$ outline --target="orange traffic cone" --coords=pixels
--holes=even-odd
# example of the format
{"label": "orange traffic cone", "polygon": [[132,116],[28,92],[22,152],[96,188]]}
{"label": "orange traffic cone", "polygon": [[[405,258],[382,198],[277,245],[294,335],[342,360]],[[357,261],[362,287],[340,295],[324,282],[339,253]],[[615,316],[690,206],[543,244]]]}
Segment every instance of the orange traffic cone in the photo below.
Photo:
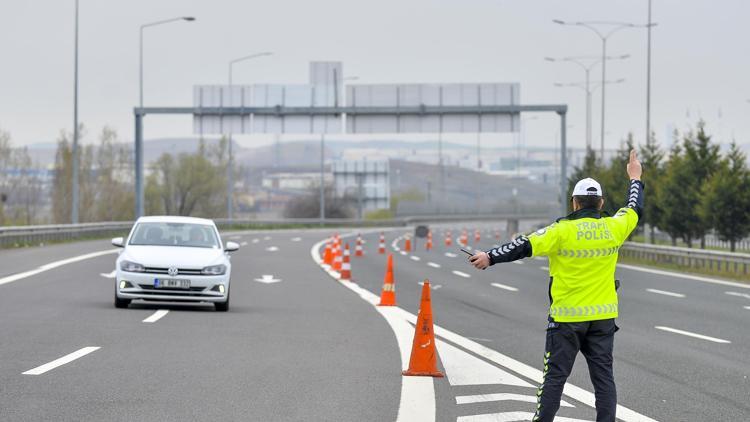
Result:
{"label": "orange traffic cone", "polygon": [[362,257],[364,254],[362,246],[362,240],[361,235],[358,235],[356,242],[355,249],[355,256],[360,257]]}
{"label": "orange traffic cone", "polygon": [[447,231],[445,239],[445,246],[451,246],[452,244],[452,236],[451,231]]}
{"label": "orange traffic cone", "polygon": [[427,240],[425,246],[426,250],[429,251],[432,249],[432,231],[428,232]]}
{"label": "orange traffic cone", "polygon": [[388,254],[387,266],[386,271],[384,279],[384,284],[382,290],[380,302],[378,306],[396,306],[395,287],[395,282],[393,272],[393,254]]}
{"label": "orange traffic cone", "polygon": [[430,283],[426,279],[423,284],[421,300],[415,332],[409,366],[408,370],[401,372],[406,376],[424,376],[441,377],[445,376],[437,369],[437,353],[436,349],[431,308],[430,289]]}
{"label": "orange traffic cone", "polygon": [[341,271],[342,267],[342,251],[340,245],[334,245],[333,255],[332,269],[337,272]]}
{"label": "orange traffic cone", "polygon": [[378,249],[379,254],[385,254],[385,241],[384,234],[382,233],[380,234],[379,247],[379,251]]}
{"label": "orange traffic cone", "polygon": [[480,232],[479,230],[475,230],[475,234],[474,239],[476,243],[480,242],[481,236]]}
{"label": "orange traffic cone", "polygon": [[500,231],[499,230],[495,230],[495,239],[499,241],[501,237],[500,235]]}
{"label": "orange traffic cone", "polygon": [[346,242],[343,255],[343,260],[339,277],[340,281],[351,281],[351,272],[350,255],[349,244]]}
{"label": "orange traffic cone", "polygon": [[406,252],[411,252],[411,240],[408,236],[405,240],[405,244],[404,249]]}
{"label": "orange traffic cone", "polygon": [[323,262],[326,265],[330,266],[332,263],[332,251],[331,240],[329,239],[325,246]]}

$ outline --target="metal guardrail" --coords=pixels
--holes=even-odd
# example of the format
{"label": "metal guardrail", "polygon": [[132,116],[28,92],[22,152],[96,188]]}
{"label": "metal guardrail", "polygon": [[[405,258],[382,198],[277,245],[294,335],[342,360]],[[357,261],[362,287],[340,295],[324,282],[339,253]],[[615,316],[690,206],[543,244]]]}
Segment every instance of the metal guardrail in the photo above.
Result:
{"label": "metal guardrail", "polygon": [[687,269],[692,268],[701,269],[743,276],[750,278],[750,254],[680,247],[647,244],[632,242],[626,242],[620,250],[621,256],[663,264],[670,264],[679,266]]}

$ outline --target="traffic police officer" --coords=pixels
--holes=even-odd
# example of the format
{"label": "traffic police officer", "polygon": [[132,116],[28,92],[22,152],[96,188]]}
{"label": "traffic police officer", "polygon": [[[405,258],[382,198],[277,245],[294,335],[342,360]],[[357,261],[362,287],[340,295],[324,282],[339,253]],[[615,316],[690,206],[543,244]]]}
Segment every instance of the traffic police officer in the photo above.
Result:
{"label": "traffic police officer", "polygon": [[537,393],[537,409],[532,421],[552,422],[559,407],[563,388],[579,350],[585,356],[595,393],[598,422],[615,422],[617,399],[612,367],[614,334],[618,329],[614,321],[618,316],[618,301],[614,277],[619,248],[635,228],[643,211],[643,185],[641,181],[641,165],[633,149],[627,167],[630,183],[626,206],[618,210],[614,216],[606,216],[601,210],[604,204],[603,194],[600,184],[591,178],[583,179],[576,184],[571,198],[574,212],[527,236],[520,236],[511,242],[486,252],[478,252],[469,259],[477,269],[484,269],[493,264],[513,261],[528,257],[549,256],[549,308],[545,350],[543,379]]}

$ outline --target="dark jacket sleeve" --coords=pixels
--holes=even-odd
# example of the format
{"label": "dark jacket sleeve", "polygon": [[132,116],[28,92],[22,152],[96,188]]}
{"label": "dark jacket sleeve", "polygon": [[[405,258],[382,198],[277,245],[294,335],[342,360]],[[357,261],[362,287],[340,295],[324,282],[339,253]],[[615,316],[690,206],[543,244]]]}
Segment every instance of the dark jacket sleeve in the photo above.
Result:
{"label": "dark jacket sleeve", "polygon": [[511,242],[502,245],[497,248],[486,251],[490,259],[490,266],[499,263],[509,262],[532,256],[532,247],[527,237],[522,235],[518,237]]}
{"label": "dark jacket sleeve", "polygon": [[644,206],[644,189],[645,185],[641,181],[637,180],[631,180],[628,194],[626,207],[634,209],[638,216],[640,221],[641,217],[642,218]]}

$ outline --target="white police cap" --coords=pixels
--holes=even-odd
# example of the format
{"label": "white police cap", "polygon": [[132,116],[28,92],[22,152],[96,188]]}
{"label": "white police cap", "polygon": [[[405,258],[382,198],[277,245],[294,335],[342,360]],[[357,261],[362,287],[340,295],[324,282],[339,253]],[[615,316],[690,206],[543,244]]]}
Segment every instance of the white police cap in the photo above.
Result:
{"label": "white police cap", "polygon": [[603,196],[603,192],[600,184],[595,180],[591,178],[586,178],[577,182],[573,190],[572,196]]}

